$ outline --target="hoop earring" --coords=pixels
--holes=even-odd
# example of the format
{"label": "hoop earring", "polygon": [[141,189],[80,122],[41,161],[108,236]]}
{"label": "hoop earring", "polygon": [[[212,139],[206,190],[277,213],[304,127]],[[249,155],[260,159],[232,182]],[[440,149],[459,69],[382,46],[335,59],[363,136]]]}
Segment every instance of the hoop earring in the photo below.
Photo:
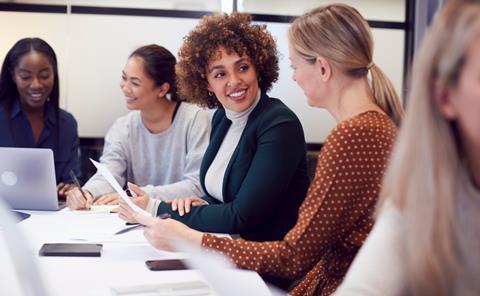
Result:
{"label": "hoop earring", "polygon": [[213,92],[209,91],[208,90],[208,95],[209,97],[213,97],[214,96]]}

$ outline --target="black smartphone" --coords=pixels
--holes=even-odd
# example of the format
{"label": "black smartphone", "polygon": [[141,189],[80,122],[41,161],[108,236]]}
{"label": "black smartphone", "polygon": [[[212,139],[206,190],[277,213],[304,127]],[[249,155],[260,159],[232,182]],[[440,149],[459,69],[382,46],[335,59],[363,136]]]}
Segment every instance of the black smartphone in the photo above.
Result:
{"label": "black smartphone", "polygon": [[179,270],[182,270],[189,269],[182,260],[178,259],[166,259],[164,260],[147,260],[145,263],[147,267],[151,270],[156,271]]}
{"label": "black smartphone", "polygon": [[102,244],[88,244],[66,243],[45,243],[39,251],[39,256],[51,256],[84,257],[100,257],[102,249]]}

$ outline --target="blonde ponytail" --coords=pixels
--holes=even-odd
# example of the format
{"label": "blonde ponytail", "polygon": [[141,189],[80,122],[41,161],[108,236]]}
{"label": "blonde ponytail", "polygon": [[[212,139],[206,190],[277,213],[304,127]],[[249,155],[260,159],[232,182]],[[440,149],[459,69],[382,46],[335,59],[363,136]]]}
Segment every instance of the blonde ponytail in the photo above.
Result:
{"label": "blonde ponytail", "polygon": [[397,94],[392,83],[380,68],[373,63],[370,69],[371,73],[371,84],[376,104],[394,121],[397,126],[399,126],[404,115],[404,110]]}

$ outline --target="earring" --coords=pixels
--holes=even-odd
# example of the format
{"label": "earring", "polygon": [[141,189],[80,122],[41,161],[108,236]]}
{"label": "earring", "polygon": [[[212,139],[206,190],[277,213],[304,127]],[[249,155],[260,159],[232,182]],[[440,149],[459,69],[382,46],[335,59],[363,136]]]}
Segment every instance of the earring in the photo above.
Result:
{"label": "earring", "polygon": [[208,90],[208,95],[209,97],[213,97],[214,96],[213,92],[209,91]]}

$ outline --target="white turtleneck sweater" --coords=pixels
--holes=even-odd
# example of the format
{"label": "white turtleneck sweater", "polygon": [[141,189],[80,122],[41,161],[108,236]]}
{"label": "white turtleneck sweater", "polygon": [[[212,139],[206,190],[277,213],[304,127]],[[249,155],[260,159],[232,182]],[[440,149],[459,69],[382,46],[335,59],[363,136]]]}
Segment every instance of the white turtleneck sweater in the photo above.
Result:
{"label": "white turtleneck sweater", "polygon": [[241,112],[236,112],[225,108],[225,115],[232,123],[228,130],[222,143],[215,157],[207,171],[205,177],[205,187],[208,193],[213,197],[222,202],[224,201],[223,196],[223,182],[226,169],[235,150],[246,125],[250,114],[257,105],[261,96],[260,89],[253,104],[245,110]]}

